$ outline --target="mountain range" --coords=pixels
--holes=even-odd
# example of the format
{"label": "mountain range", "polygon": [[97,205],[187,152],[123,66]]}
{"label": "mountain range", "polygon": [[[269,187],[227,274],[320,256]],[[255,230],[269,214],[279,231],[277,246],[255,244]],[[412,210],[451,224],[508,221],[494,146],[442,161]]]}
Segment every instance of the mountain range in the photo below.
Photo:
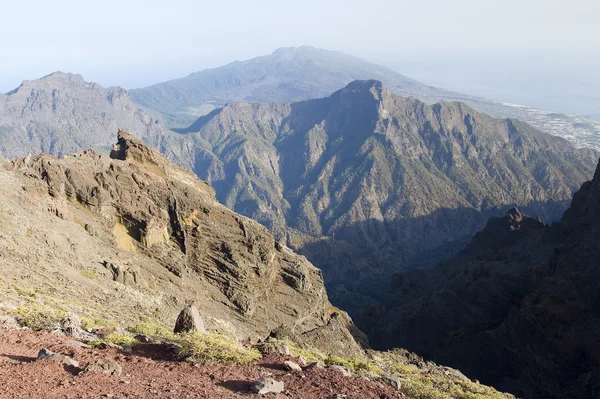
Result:
{"label": "mountain range", "polygon": [[157,137],[168,135],[168,130],[138,109],[124,89],[116,87],[106,89],[95,83],[86,82],[80,75],[61,73],[54,73],[34,81],[24,81],[21,86],[4,95],[0,95],[0,153],[9,158],[14,158],[29,153],[47,152],[59,156],[66,155],[89,148],[94,148],[107,151],[113,141],[112,132],[119,128],[129,129],[140,137]]}
{"label": "mountain range", "polygon": [[8,158],[39,150],[61,155],[68,149],[79,150],[88,146],[104,150],[110,141],[106,132],[120,124],[134,130],[136,136],[212,184],[221,203],[268,226],[278,238],[322,268],[332,301],[355,315],[367,304],[376,304],[385,299],[391,273],[415,267],[429,267],[459,251],[490,216],[502,214],[507,207],[519,206],[550,221],[559,218],[575,189],[592,174],[597,155],[594,150],[576,149],[564,140],[543,133],[517,120],[496,120],[460,103],[427,104],[415,99],[399,97],[374,80],[354,82],[329,97],[292,103],[233,103],[214,110],[183,129],[167,130],[160,121],[137,109],[125,90],[87,83],[78,75],[57,73],[35,81],[29,81],[8,95],[1,124],[10,132],[0,137],[0,149]]}
{"label": "mountain range", "polygon": [[495,117],[520,119],[545,132],[566,138],[578,146],[600,148],[600,123],[580,116],[550,112],[526,106],[499,102],[479,97],[429,86],[387,68],[342,53],[305,46],[278,49],[271,54],[244,61],[237,61],[221,67],[195,72],[186,77],[156,84],[148,87],[129,91],[132,99],[155,117],[160,118],[170,127],[186,127],[198,117],[229,102],[291,102],[324,97],[344,87],[352,81],[374,79],[381,81],[392,92],[401,96],[415,98],[429,104],[445,101],[457,101],[466,103],[476,110]]}
{"label": "mountain range", "polygon": [[[57,73],[24,84],[0,98],[0,154],[16,161],[0,160],[3,181],[0,241],[3,273],[0,280],[19,299],[70,301],[86,292],[92,298],[86,303],[73,302],[80,311],[92,315],[100,311],[129,323],[133,313],[167,323],[185,302],[199,297],[210,316],[207,326],[244,340],[283,337],[337,355],[365,356],[366,337],[338,307],[348,310],[378,348],[406,347],[436,361],[458,367],[488,383],[526,397],[594,397],[599,392],[596,258],[599,190],[598,153],[593,148],[594,124],[570,116],[506,105],[429,87],[390,70],[338,53],[306,47],[279,50],[269,56],[230,65],[130,93],[118,87],[104,88],[73,74]],[[34,292],[7,279],[10,270],[36,288]],[[569,141],[547,132],[568,136],[581,129],[589,132]],[[536,126],[514,118],[497,119],[480,110],[496,115],[518,115]],[[120,130],[118,144],[111,146],[117,128],[131,129],[133,135]]]}
{"label": "mountain range", "polygon": [[285,104],[232,103],[199,119],[187,129],[179,130],[183,137],[197,148],[194,160],[184,160],[188,164],[193,163],[195,172],[215,187],[218,199],[229,207],[264,224],[289,245],[308,257],[323,270],[333,302],[354,313],[368,298],[383,299],[391,273],[403,269],[434,266],[439,260],[461,249],[490,216],[501,214],[509,207],[517,205],[551,220],[559,219],[575,189],[592,174],[597,157],[596,151],[574,148],[565,140],[545,134],[520,121],[494,119],[460,103],[442,103],[431,105],[393,94],[378,81],[354,81],[345,88],[326,98]]}

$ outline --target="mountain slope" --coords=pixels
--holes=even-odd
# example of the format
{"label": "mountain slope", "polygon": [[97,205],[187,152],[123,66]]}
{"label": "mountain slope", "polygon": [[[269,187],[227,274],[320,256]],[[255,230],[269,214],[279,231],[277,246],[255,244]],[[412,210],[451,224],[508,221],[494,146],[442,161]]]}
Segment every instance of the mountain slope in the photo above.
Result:
{"label": "mountain slope", "polygon": [[549,219],[558,218],[576,188],[592,174],[597,154],[589,150],[576,150],[564,140],[544,134],[521,122],[513,120],[497,120],[478,113],[461,103],[442,103],[429,106],[417,100],[397,97],[376,81],[356,81],[327,98],[288,104],[231,104],[202,117],[189,128],[180,131],[185,139],[196,146],[194,168],[195,173],[213,184],[222,203],[268,226],[278,237],[286,237],[288,244],[304,253],[323,270],[329,284],[340,286],[331,293],[337,302],[356,312],[357,301],[346,290],[381,298],[391,272],[407,268],[429,266],[457,250],[493,215],[510,205],[524,206]]}
{"label": "mountain slope", "polygon": [[379,321],[373,327],[372,337],[378,345],[384,347],[405,346],[438,361],[445,361],[455,367],[460,367],[485,382],[528,398],[597,398],[600,392],[600,313],[598,309],[600,218],[600,164],[591,182],[586,182],[574,196],[570,207],[559,222],[548,226],[513,209],[502,218],[491,219],[485,229],[478,233],[464,251],[442,266],[434,269],[400,274],[394,280],[390,299],[383,314],[373,317]]}
{"label": "mountain slope", "polygon": [[475,109],[496,117],[521,119],[546,132],[569,139],[578,146],[600,147],[600,124],[577,116],[555,113],[517,105],[502,103],[464,94],[428,86],[384,67],[341,53],[305,46],[293,48],[280,48],[272,54],[193,73],[186,77],[156,84],[146,88],[130,90],[130,94],[134,101],[146,109],[158,112],[170,127],[187,126],[199,116],[230,102],[290,102],[327,96],[355,80],[375,79],[383,82],[388,89],[400,96],[416,98],[429,104],[441,101],[458,101],[467,103]]}
{"label": "mountain slope", "polygon": [[[340,354],[360,350],[346,326],[350,322],[343,317],[333,317],[320,271],[302,257],[276,242],[266,228],[229,210],[215,200],[213,190],[189,171],[168,162],[157,152],[148,148],[128,134],[120,131],[118,143],[109,157],[90,150],[60,159],[44,154],[19,159],[0,171],[3,180],[0,242],[2,302],[39,306],[68,306],[89,317],[103,317],[132,325],[147,318],[172,326],[179,310],[190,300],[197,303],[208,328],[241,339],[264,339],[272,330],[286,328],[297,341]],[[36,293],[30,297],[22,293],[32,291]]]}
{"label": "mountain slope", "polygon": [[111,132],[124,128],[132,131],[140,137],[159,145],[164,139],[177,140],[177,136],[173,134],[154,119],[137,109],[125,90],[118,87],[104,88],[97,84],[87,82],[79,75],[57,72],[37,80],[24,82],[20,87],[0,97],[0,153],[9,158],[23,156],[29,152],[33,153],[46,152],[59,156],[91,148],[107,151],[114,139]]}

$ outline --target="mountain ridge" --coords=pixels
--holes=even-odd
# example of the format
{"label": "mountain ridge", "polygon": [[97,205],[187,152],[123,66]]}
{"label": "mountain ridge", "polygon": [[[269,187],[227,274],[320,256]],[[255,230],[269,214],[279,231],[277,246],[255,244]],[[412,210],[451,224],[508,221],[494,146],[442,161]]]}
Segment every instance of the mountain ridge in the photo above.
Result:
{"label": "mountain ridge", "polygon": [[[591,175],[598,154],[590,150],[576,150],[564,140],[542,133],[519,121],[493,119],[460,103],[425,104],[415,99],[397,97],[378,81],[354,81],[327,98],[280,104],[231,103],[201,118],[189,128],[180,130],[182,137],[198,146],[194,162],[196,173],[213,184],[222,203],[265,224],[279,237],[285,237],[289,245],[305,254],[324,270],[327,281],[355,285],[361,269],[377,274],[408,264],[430,266],[436,262],[435,247],[450,255],[493,215],[512,205],[529,206],[549,219],[558,217],[581,182]],[[357,254],[357,245],[373,248],[368,254]],[[422,247],[423,242],[435,243],[425,251],[409,254]],[[345,249],[341,254],[330,245]],[[352,260],[344,252],[353,253]]]}
{"label": "mountain ridge", "polygon": [[130,94],[135,101],[146,110],[163,119],[169,127],[185,128],[200,116],[231,101],[268,102],[291,102],[324,97],[356,80],[375,79],[380,80],[396,94],[406,97],[413,97],[430,104],[442,101],[457,101],[464,102],[481,112],[502,118],[509,117],[524,120],[539,129],[555,135],[567,138],[578,146],[600,148],[600,124],[583,117],[544,111],[536,108],[504,103],[448,90],[432,87],[387,68],[338,52],[303,46],[276,49],[273,53],[243,61],[237,61],[221,67],[195,72],[185,77],[160,83],[144,88],[130,90]]}

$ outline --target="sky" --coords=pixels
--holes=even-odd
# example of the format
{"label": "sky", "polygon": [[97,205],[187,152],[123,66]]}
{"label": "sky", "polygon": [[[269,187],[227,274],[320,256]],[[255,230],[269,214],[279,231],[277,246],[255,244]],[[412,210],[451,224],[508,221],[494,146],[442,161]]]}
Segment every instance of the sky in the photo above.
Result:
{"label": "sky", "polygon": [[117,85],[130,89],[184,76],[192,72],[270,53],[280,47],[307,45],[343,52],[382,64],[428,84],[505,101],[550,108],[554,110],[584,114],[600,114],[600,40],[600,0],[430,0],[426,2],[411,0],[351,0],[255,1],[222,0],[218,1],[180,0],[106,0],[92,3],[79,0],[29,1],[5,1],[2,6],[3,20],[0,26],[0,92],[10,91],[26,79],[35,79],[57,70],[82,74],[86,79],[106,86]]}

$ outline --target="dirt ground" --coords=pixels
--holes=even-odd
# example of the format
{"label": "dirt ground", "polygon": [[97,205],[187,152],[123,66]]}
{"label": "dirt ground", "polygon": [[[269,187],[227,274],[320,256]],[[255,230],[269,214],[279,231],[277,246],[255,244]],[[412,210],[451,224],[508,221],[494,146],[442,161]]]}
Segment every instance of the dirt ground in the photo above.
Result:
{"label": "dirt ground", "polygon": [[[361,378],[343,376],[337,371],[317,368],[305,370],[299,374],[285,371],[281,365],[287,358],[277,355],[270,355],[262,359],[258,364],[249,366],[231,366],[199,365],[191,363],[165,360],[164,354],[154,345],[140,345],[131,353],[108,349],[103,350],[82,348],[68,342],[69,338],[46,333],[39,333],[23,330],[0,330],[0,398],[30,398],[34,399],[49,398],[165,398],[172,399],[195,398],[234,398],[259,396],[249,391],[250,384],[264,375],[285,383],[285,391],[280,394],[270,393],[262,396],[266,398],[349,398],[363,399],[406,398],[387,386]],[[46,360],[37,360],[37,354],[41,348],[47,348],[55,352],[72,356],[83,367],[92,360],[101,359],[115,360],[123,367],[120,377],[88,373],[79,374],[81,369]]]}

